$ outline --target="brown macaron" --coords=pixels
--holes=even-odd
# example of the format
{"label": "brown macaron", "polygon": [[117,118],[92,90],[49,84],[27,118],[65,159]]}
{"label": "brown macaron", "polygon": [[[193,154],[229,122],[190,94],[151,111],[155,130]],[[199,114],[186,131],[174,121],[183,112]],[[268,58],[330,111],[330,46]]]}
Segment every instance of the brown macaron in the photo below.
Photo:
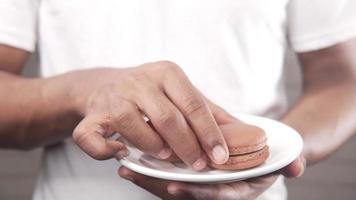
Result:
{"label": "brown macaron", "polygon": [[212,162],[209,162],[209,166],[213,168],[219,169],[230,170],[241,170],[250,168],[258,166],[264,163],[267,158],[268,158],[269,154],[268,146],[266,144],[267,139],[265,132],[261,128],[241,122],[237,121],[236,123],[221,125],[220,128],[225,138],[229,151],[229,160],[225,163],[221,165],[218,165]]}

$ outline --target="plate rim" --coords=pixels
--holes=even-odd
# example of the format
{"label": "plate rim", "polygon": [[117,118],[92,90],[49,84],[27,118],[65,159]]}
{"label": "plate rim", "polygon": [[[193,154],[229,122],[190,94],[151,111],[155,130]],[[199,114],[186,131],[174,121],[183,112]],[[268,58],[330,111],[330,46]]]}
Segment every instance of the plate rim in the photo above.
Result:
{"label": "plate rim", "polygon": [[285,124],[276,120],[264,117],[253,115],[241,113],[232,114],[242,121],[250,121],[254,119],[262,121],[268,121],[268,123],[272,123],[280,125],[294,133],[295,141],[297,147],[295,147],[295,151],[289,154],[281,160],[277,162],[272,163],[268,166],[264,166],[264,169],[258,168],[253,168],[248,170],[244,170],[243,176],[240,171],[223,174],[179,174],[175,172],[169,172],[151,168],[144,166],[140,165],[130,161],[126,158],[120,160],[121,164],[126,167],[138,173],[157,178],[166,180],[177,181],[190,182],[201,183],[222,182],[243,180],[255,177],[266,175],[279,170],[291,163],[294,160],[301,154],[303,147],[303,140],[301,136],[297,131]]}

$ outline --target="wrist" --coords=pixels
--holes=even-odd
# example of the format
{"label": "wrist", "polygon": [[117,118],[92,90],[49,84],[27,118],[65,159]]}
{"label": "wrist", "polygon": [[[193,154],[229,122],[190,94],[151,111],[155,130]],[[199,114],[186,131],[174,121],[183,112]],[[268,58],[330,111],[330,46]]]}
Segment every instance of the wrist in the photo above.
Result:
{"label": "wrist", "polygon": [[65,87],[65,91],[68,91],[62,95],[67,96],[68,106],[73,113],[82,118],[87,115],[88,109],[88,103],[91,97],[97,91],[105,85],[110,84],[114,80],[118,79],[120,74],[117,69],[107,68],[96,68],[88,70],[82,70],[69,72],[63,75],[61,82],[67,83]]}
{"label": "wrist", "polygon": [[77,71],[73,71],[63,75],[65,80],[67,88],[66,89],[67,93],[63,95],[67,95],[67,100],[68,108],[76,115],[81,118],[85,116],[85,100],[87,95],[86,89],[82,86],[86,84],[83,81],[80,76],[80,73]]}
{"label": "wrist", "polygon": [[57,112],[70,119],[77,119],[82,117],[80,112],[79,101],[80,99],[78,94],[81,94],[77,90],[75,73],[70,72],[63,74],[50,78],[41,80],[47,83],[41,83],[42,87],[42,98],[44,99],[44,103],[48,106],[54,108]]}

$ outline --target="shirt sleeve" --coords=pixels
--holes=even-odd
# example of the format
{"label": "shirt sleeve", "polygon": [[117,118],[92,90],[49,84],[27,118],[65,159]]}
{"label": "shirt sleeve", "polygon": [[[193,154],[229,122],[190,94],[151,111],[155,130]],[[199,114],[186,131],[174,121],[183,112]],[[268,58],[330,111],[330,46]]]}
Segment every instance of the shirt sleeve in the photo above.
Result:
{"label": "shirt sleeve", "polygon": [[297,52],[303,52],[316,50],[329,47],[352,38],[356,36],[356,0],[290,0],[287,10],[288,15],[287,26],[288,35],[291,46]]}
{"label": "shirt sleeve", "polygon": [[36,44],[37,26],[37,16],[39,4],[39,0],[0,0],[0,44],[11,46],[33,52],[35,48]]}

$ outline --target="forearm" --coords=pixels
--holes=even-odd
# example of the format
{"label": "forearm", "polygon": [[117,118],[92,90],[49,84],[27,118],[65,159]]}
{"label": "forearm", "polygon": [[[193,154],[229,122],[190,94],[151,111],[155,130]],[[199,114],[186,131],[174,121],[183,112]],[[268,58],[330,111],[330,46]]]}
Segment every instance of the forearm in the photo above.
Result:
{"label": "forearm", "polygon": [[303,137],[305,144],[303,154],[306,158],[308,163],[315,163],[326,157],[333,152],[345,142],[350,137],[356,132],[356,125],[355,121],[356,117],[356,80],[350,80],[323,87],[307,87],[303,95],[292,109],[287,114],[282,120],[285,123],[296,129]]}
{"label": "forearm", "polygon": [[69,135],[80,119],[76,113],[71,95],[71,88],[74,83],[71,79],[73,79],[72,75],[68,74],[46,79],[30,79],[17,76],[4,72],[0,72],[0,148],[13,148],[26,149],[42,145],[47,145],[58,141]]}

